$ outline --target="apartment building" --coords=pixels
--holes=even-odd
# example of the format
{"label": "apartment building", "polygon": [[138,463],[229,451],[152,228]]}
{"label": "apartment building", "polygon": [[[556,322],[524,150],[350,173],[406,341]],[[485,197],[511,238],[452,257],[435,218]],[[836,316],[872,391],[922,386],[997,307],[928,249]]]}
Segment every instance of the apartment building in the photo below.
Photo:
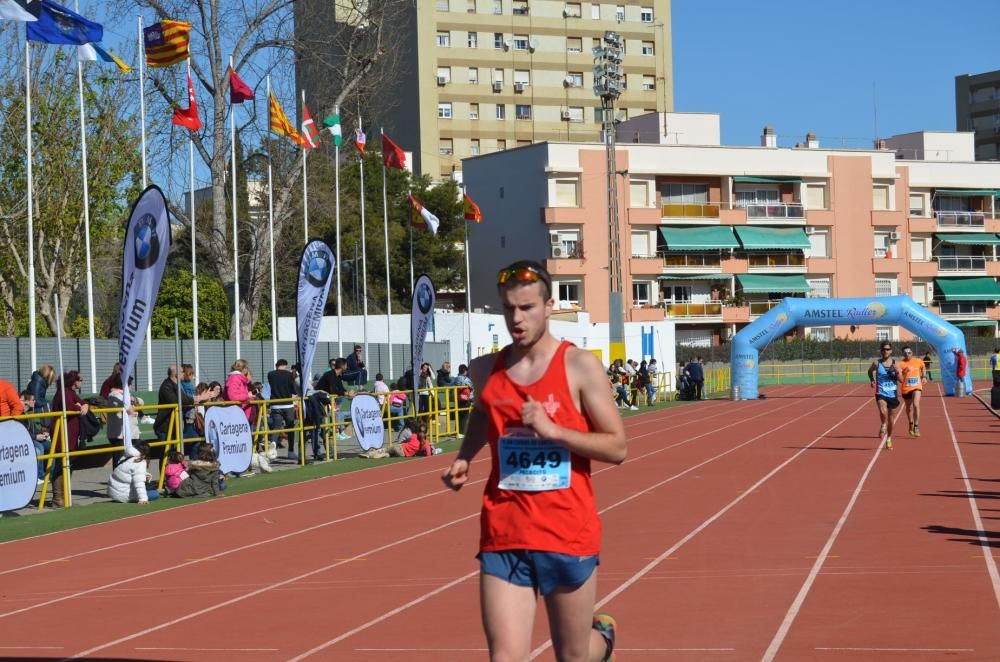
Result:
{"label": "apartment building", "polygon": [[[973,134],[924,132],[894,137],[869,150],[825,149],[810,133],[797,148],[778,147],[773,129],[765,129],[759,146],[720,146],[719,115],[669,113],[664,116],[642,117],[620,125],[618,149],[620,234],[627,321],[675,320],[678,341],[698,345],[719,344],[786,297],[845,297],[905,294],[973,333],[994,335],[1000,316],[998,275],[1000,163],[974,162]],[[516,258],[542,259],[553,275],[558,309],[587,311],[596,322],[608,320],[609,264],[605,151],[600,143],[544,143],[464,161],[466,185],[488,220],[472,229],[470,244],[473,307],[480,307],[494,298],[496,269]],[[821,340],[834,337],[906,339],[907,333],[897,327],[813,327],[796,332]],[[650,127],[668,127],[656,140],[628,143],[652,135]],[[932,155],[922,161],[903,157],[917,152]]]}
{"label": "apartment building", "polygon": [[[544,141],[597,141],[602,119],[600,102],[593,92],[593,49],[608,29],[625,37],[624,71],[626,89],[619,100],[617,116],[622,119],[673,109],[670,0],[618,0],[608,3],[555,0],[434,0],[413,3],[403,32],[393,41],[402,51],[397,61],[402,69],[396,89],[386,91],[385,129],[399,145],[413,152],[415,172],[437,178],[460,177],[462,159]],[[322,43],[321,30],[339,30],[332,3],[308,0],[296,12],[296,31],[308,32],[311,43]],[[297,69],[300,89],[324,90],[320,70],[303,62]]]}
{"label": "apartment building", "polygon": [[1000,70],[980,74],[955,76],[956,113],[956,130],[975,132],[975,159],[980,160],[1000,160]]}

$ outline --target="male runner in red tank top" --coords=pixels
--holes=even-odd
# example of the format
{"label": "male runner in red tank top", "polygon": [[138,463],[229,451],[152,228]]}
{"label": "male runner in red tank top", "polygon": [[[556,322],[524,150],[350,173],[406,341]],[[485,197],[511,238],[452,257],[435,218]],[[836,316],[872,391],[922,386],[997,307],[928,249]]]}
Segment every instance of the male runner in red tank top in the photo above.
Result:
{"label": "male runner in red tank top", "polygon": [[544,596],[556,658],[565,661],[594,662],[613,659],[615,621],[609,615],[593,615],[601,527],[590,479],[590,460],[621,464],[627,455],[624,425],[608,387],[604,369],[595,355],[551,336],[547,323],[553,309],[551,277],[538,262],[520,261],[499,272],[497,283],[506,323],[513,342],[502,351],[472,360],[470,372],[477,398],[458,457],[441,478],[455,491],[469,480],[469,463],[487,443],[492,453],[491,471],[483,497],[480,546],[482,618],[492,661],[528,660],[538,593]]}

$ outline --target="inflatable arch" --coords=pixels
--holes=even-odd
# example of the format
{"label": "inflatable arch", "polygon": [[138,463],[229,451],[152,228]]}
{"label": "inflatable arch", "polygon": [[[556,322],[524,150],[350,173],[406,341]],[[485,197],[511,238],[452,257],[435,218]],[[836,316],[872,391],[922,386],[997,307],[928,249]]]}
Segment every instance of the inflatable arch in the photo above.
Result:
{"label": "inflatable arch", "polygon": [[[958,348],[967,353],[964,334],[958,328],[922,307],[906,295],[887,297],[830,299],[826,298],[786,298],[774,308],[738,332],[732,340],[731,371],[732,385],[739,388],[739,399],[756,399],[758,395],[758,353],[769,343],[796,326],[869,325],[900,325],[932,345],[936,351],[940,377],[946,394],[955,395],[955,356],[951,350]],[[971,375],[965,377],[965,393],[972,391]]]}

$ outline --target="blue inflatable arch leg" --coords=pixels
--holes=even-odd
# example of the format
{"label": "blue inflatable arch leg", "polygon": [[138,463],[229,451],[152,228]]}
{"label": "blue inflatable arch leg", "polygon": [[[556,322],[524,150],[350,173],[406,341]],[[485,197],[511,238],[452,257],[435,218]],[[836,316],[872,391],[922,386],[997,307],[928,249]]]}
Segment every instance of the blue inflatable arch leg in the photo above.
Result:
{"label": "blue inflatable arch leg", "polygon": [[[954,349],[960,349],[967,354],[965,338],[960,329],[924,308],[905,295],[886,297],[828,299],[824,298],[786,298],[777,306],[737,333],[732,341],[731,370],[732,385],[738,388],[740,399],[754,399],[758,397],[759,375],[759,353],[771,342],[797,326],[870,325],[899,325],[933,346],[938,355],[942,385],[946,395],[954,395],[956,383]],[[971,373],[966,375],[964,392],[969,393],[972,389]]]}

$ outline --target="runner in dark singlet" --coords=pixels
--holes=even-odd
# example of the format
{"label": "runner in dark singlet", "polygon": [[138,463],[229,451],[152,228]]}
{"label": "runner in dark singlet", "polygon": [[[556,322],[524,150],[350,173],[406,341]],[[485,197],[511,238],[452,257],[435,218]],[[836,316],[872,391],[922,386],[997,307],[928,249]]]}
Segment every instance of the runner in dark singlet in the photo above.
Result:
{"label": "runner in dark singlet", "polygon": [[893,415],[895,409],[899,407],[898,390],[899,375],[892,354],[893,349],[890,343],[883,343],[880,349],[880,357],[873,362],[868,371],[871,386],[875,391],[875,400],[880,419],[880,428],[879,433],[881,442],[886,449],[892,449]]}

